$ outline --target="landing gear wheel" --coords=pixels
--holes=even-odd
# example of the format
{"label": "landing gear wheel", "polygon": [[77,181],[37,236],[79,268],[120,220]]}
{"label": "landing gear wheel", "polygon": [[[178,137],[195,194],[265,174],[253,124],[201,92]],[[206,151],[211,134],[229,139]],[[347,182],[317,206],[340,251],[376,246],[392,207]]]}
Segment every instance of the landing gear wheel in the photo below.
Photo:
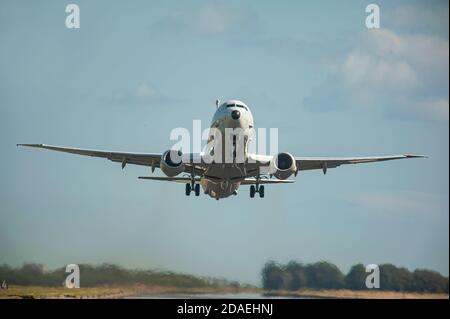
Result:
{"label": "landing gear wheel", "polygon": [[199,196],[200,192],[200,184],[196,184],[194,189],[195,191],[195,196]]}
{"label": "landing gear wheel", "polygon": [[191,186],[190,184],[186,184],[186,186],[185,190],[186,196],[190,196],[191,191],[192,189],[191,190]]}
{"label": "landing gear wheel", "polygon": [[259,185],[259,190],[258,190],[260,198],[264,198],[264,187],[262,184],[260,187]]}
{"label": "landing gear wheel", "polygon": [[253,185],[251,185],[250,188],[250,197],[253,198],[254,198],[256,190],[255,186]]}

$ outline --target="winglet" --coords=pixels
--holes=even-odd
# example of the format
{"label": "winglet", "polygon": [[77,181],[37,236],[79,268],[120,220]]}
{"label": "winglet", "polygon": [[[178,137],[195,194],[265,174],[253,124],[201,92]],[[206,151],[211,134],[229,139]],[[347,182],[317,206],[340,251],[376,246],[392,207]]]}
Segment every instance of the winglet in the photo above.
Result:
{"label": "winglet", "polygon": [[423,155],[409,154],[405,154],[403,155],[407,158],[429,158],[429,156],[427,155]]}
{"label": "winglet", "polygon": [[20,146],[33,147],[42,147],[45,145],[43,144],[16,144],[16,146]]}

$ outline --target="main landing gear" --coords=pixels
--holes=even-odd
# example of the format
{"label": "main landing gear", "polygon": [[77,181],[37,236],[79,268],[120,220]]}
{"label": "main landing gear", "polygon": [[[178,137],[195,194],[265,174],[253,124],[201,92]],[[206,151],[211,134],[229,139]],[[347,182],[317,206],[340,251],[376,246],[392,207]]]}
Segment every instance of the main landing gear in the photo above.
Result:
{"label": "main landing gear", "polygon": [[200,184],[195,184],[191,186],[191,184],[187,183],[186,186],[185,190],[186,196],[190,196],[192,190],[193,192],[194,190],[195,196],[199,196],[200,192]]}
{"label": "main landing gear", "polygon": [[191,191],[194,191],[195,195],[195,196],[199,196],[200,192],[200,184],[197,183],[196,185],[195,180],[194,168],[192,166],[191,173],[191,182],[186,184],[185,189],[186,196],[190,196]]}
{"label": "main landing gear", "polygon": [[264,185],[260,185],[261,176],[259,170],[256,176],[256,181],[255,185],[251,185],[250,188],[250,197],[254,199],[255,193],[259,193],[260,198],[264,198]]}
{"label": "main landing gear", "polygon": [[264,198],[264,185],[251,185],[250,188],[250,197],[253,198],[255,197],[255,193],[259,193],[260,198]]}

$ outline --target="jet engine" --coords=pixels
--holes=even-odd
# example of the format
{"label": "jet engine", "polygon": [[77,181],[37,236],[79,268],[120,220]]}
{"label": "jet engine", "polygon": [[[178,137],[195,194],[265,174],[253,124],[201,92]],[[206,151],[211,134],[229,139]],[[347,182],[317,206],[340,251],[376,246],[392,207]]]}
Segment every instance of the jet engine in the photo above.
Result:
{"label": "jet engine", "polygon": [[169,177],[173,177],[183,172],[184,170],[184,164],[182,161],[182,155],[181,151],[169,150],[165,152],[164,152],[161,158],[160,165],[160,167],[162,171],[165,175]]}
{"label": "jet engine", "polygon": [[271,161],[270,166],[270,173],[279,179],[283,180],[289,178],[291,175],[296,173],[297,169],[295,158],[289,153],[279,153],[274,155]]}

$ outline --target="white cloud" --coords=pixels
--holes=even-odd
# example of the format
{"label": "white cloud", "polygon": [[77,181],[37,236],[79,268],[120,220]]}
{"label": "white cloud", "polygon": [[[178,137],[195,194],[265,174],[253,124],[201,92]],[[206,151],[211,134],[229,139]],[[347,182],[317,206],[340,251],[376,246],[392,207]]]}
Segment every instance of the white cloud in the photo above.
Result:
{"label": "white cloud", "polygon": [[446,72],[448,80],[449,54],[449,40],[432,36],[416,35],[400,35],[386,29],[365,31],[362,35],[361,42],[353,51],[349,52],[342,64],[343,76],[349,84],[363,86],[371,90],[388,88],[392,91],[397,89],[402,90],[406,88],[414,89],[422,79],[432,76],[442,75],[442,71]]}
{"label": "white cloud", "polygon": [[399,35],[387,29],[381,29],[377,30],[370,30],[364,34],[365,45],[370,49],[374,49],[376,54],[384,58],[392,57],[398,59],[402,59],[418,66],[429,67],[448,68],[449,64],[449,43],[448,39],[433,36],[423,35]]}
{"label": "white cloud", "polygon": [[116,104],[127,105],[142,105],[146,106],[153,105],[161,105],[177,103],[179,101],[172,97],[165,96],[158,88],[146,82],[143,82],[133,88],[123,89],[117,91],[113,94],[112,99]]}
{"label": "white cloud", "polygon": [[417,101],[419,102],[411,101],[404,105],[409,105],[409,112],[418,116],[429,119],[429,120],[444,121],[449,122],[449,102],[448,98],[446,99],[438,99],[426,101]]}
{"label": "white cloud", "polygon": [[[344,57],[337,61],[336,66],[331,70],[333,83],[326,85],[326,89],[317,90],[312,93],[328,91],[335,86],[331,97],[335,102],[335,108],[351,108],[375,112],[394,117],[420,119],[445,122],[449,122],[449,93],[448,89],[449,81],[449,40],[444,38],[419,34],[402,35],[386,29],[366,31],[358,38],[353,47]],[[323,107],[327,102],[322,99],[307,97],[304,102],[312,109],[319,110],[328,110]]]}
{"label": "white cloud", "polygon": [[444,119],[449,122],[449,102],[448,98],[446,99],[442,99],[432,102],[429,107],[430,107],[430,111],[433,116],[438,119]]}
{"label": "white cloud", "polygon": [[195,31],[207,33],[220,33],[225,31],[231,27],[235,21],[237,16],[232,14],[231,12],[224,8],[209,4],[193,14],[193,26]]}
{"label": "white cloud", "polygon": [[163,30],[178,33],[191,32],[199,34],[208,34],[215,35],[233,31],[235,33],[245,32],[246,29],[254,30],[257,26],[259,22],[258,16],[254,13],[243,10],[233,10],[225,6],[217,4],[210,3],[200,7],[191,9],[181,9],[162,19],[153,26],[159,30]]}
{"label": "white cloud", "polygon": [[371,89],[375,88],[380,89],[397,87],[398,89],[411,88],[415,87],[417,84],[417,77],[416,73],[408,63],[404,61],[380,59],[369,54],[357,52],[354,52],[349,54],[343,64],[343,74],[344,78],[349,85],[362,85]]}
{"label": "white cloud", "polygon": [[158,90],[155,88],[145,83],[142,83],[136,88],[135,92],[135,96],[137,99],[144,100],[153,98],[158,96],[159,94]]}
{"label": "white cloud", "polygon": [[420,3],[402,4],[397,5],[391,10],[385,10],[383,13],[383,22],[388,28],[399,29],[410,32],[414,32],[426,30],[429,32],[446,33],[446,31],[448,36],[449,11],[448,8],[448,2],[444,1],[438,2],[432,2],[434,3],[424,1]]}

